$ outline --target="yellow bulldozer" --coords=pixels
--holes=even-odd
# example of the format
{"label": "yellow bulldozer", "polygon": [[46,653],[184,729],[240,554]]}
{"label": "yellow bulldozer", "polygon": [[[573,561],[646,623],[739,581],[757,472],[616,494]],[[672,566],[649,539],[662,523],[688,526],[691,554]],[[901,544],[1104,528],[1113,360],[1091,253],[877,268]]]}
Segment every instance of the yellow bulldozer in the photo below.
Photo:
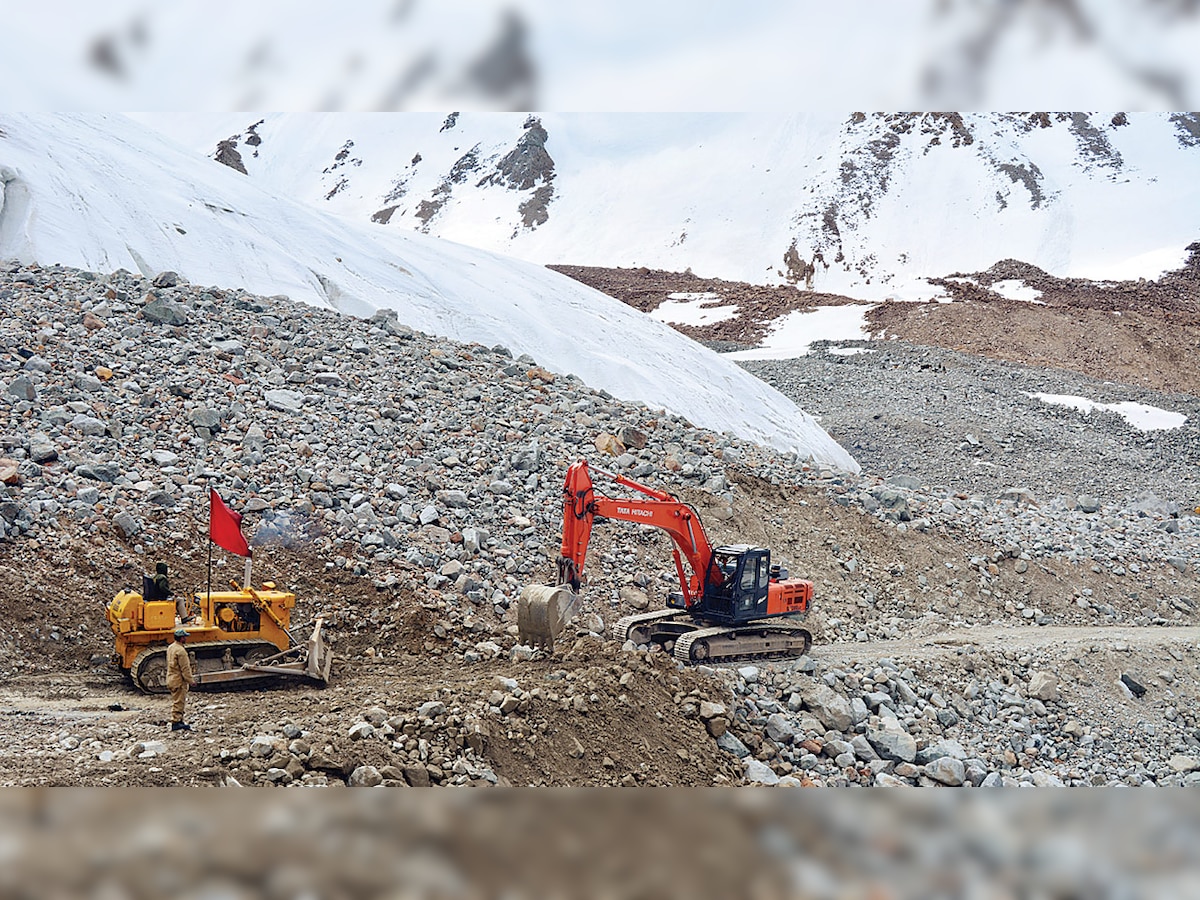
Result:
{"label": "yellow bulldozer", "polygon": [[106,615],[114,634],[115,660],[142,692],[166,693],[166,652],[173,631],[182,624],[189,636],[185,644],[198,684],[209,685],[286,676],[301,676],[323,684],[328,681],[333,657],[323,632],[323,618],[317,618],[307,640],[295,640],[289,631],[291,614],[296,598],[293,592],[278,590],[273,582],[264,582],[259,590],[231,582],[232,590],[196,592],[194,596],[196,614],[178,622],[176,600],[150,599],[156,593],[145,583],[141,592],[122,590],[107,604]]}

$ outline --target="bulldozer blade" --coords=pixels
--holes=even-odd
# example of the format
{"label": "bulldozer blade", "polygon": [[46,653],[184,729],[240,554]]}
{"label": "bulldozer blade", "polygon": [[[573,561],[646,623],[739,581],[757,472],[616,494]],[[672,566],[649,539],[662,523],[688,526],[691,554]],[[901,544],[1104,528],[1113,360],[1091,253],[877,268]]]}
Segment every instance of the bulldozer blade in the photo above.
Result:
{"label": "bulldozer blade", "polygon": [[533,646],[541,646],[553,652],[555,640],[579,609],[581,597],[568,586],[529,585],[522,592],[518,600],[517,618],[520,642]]}

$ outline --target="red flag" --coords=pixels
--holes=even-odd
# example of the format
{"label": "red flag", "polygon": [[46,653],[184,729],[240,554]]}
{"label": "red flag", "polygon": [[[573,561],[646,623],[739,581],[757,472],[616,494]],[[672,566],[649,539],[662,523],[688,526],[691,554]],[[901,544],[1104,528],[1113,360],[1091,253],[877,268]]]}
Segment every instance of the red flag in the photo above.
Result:
{"label": "red flag", "polygon": [[210,539],[225,550],[244,557],[250,557],[252,553],[240,530],[241,515],[228,507],[214,489],[210,488]]}

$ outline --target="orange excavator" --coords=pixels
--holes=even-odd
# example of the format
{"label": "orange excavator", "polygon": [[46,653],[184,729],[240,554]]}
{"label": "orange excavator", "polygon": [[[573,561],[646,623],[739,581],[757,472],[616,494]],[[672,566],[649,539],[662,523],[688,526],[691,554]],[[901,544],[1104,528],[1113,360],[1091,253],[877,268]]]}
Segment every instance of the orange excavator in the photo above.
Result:
{"label": "orange excavator", "polygon": [[[627,521],[664,529],[674,542],[673,556],[681,590],[668,595],[668,608],[621,617],[612,627],[616,640],[660,644],[685,664],[802,655],[811,647],[811,633],[792,620],[807,612],[813,596],[812,581],[790,578],[782,566],[772,566],[769,549],[743,544],[712,547],[695,509],[671,495],[602,469],[590,470],[584,459],[569,467],[563,490],[563,533],[555,585],[529,585],[518,599],[518,628],[521,641],[553,649],[555,639],[578,609],[585,578],[586,555],[594,523],[607,519]],[[596,493],[591,476],[592,470],[644,496],[616,500]]]}

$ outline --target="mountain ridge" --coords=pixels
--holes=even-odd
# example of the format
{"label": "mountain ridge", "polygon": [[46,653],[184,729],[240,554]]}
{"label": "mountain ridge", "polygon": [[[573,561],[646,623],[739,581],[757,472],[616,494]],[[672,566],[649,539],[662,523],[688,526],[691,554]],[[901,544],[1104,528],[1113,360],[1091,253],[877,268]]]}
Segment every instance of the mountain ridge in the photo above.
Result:
{"label": "mountain ridge", "polygon": [[853,113],[842,119],[831,115],[543,114],[462,113],[389,116],[279,114],[236,124],[236,118],[146,120],[211,156],[217,144],[242,147],[249,176],[345,216],[437,235],[542,263],[700,271],[711,277],[754,283],[786,284],[869,299],[927,299],[938,292],[927,280],[961,270],[980,271],[1002,258],[1021,258],[1059,277],[1098,277],[1151,251],[1169,250],[1178,258],[1200,231],[1194,209],[1200,206],[1200,115],[1192,113]]}

